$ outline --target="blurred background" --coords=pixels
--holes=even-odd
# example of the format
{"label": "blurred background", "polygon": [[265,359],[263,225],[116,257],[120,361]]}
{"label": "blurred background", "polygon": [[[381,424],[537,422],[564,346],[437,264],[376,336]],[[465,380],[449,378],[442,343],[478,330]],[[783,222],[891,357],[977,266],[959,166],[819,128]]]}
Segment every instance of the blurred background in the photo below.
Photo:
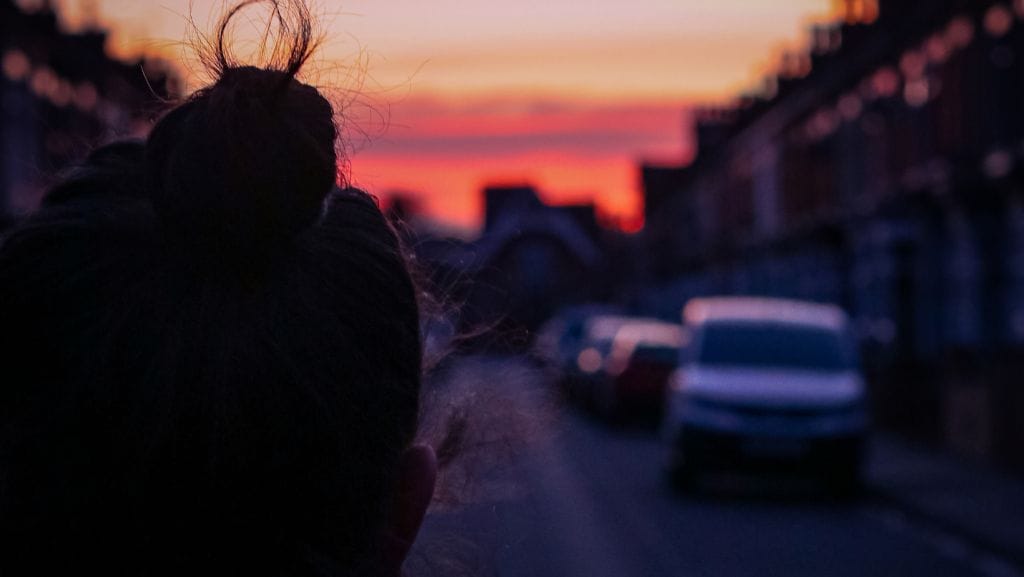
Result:
{"label": "blurred background", "polygon": [[[440,360],[430,379],[438,390],[479,393],[481,412],[514,449],[472,476],[487,481],[458,507],[439,508],[428,524],[421,564],[431,566],[438,550],[474,572],[504,575],[904,575],[1020,575],[1024,566],[1024,45],[1024,1],[986,0],[611,1],[433,2],[354,0],[320,5],[326,42],[312,73],[315,83],[339,90],[351,180],[379,197],[427,272],[442,306],[424,325],[428,357]],[[220,2],[98,0],[0,1],[0,227],[32,211],[49,184],[96,143],[145,134],[163,109],[204,80],[186,45],[190,15],[200,29],[219,12]],[[828,372],[804,357],[796,378],[768,359],[745,367],[743,387],[724,377],[736,366],[704,358],[704,322],[716,314],[762,323],[813,303],[828,305],[796,316],[822,326],[838,310],[844,376],[859,392],[842,407],[817,405],[786,387],[809,374]],[[725,466],[770,461],[769,469],[726,466],[681,487],[672,466],[696,390],[716,398],[715,426],[747,427],[710,452],[734,455]],[[823,435],[806,433],[841,409],[864,417],[852,436],[863,446],[858,466],[807,476],[802,466]],[[684,306],[730,295],[787,300],[721,301],[742,306],[683,316]],[[759,394],[724,402],[715,389]],[[744,341],[726,336],[725,350],[740,350]],[[769,395],[756,387],[765,381],[780,383]]]}

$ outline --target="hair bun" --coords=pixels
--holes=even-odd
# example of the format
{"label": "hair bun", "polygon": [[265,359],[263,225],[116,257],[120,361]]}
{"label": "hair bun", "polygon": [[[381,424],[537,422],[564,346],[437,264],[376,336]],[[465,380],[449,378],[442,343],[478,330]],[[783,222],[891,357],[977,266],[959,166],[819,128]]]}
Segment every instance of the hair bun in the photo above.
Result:
{"label": "hair bun", "polygon": [[[314,48],[310,20],[302,3],[273,4],[282,36],[278,38],[271,53],[278,56],[265,68],[236,65],[225,48],[230,19],[251,2],[243,2],[224,17],[215,40],[206,44],[217,51],[203,57],[219,76],[216,83],[198,92],[159,121],[148,139],[146,155],[146,182],[157,213],[167,230],[206,252],[262,251],[307,227],[319,217],[324,199],[337,181],[336,129],[332,105],[314,88],[294,79]],[[292,8],[291,21],[285,18],[287,6]]]}
{"label": "hair bun", "polygon": [[227,248],[257,250],[269,243],[275,243],[310,225],[319,215],[323,201],[337,179],[337,163],[332,106],[314,88],[301,84],[283,72],[247,67],[226,70],[216,84],[196,94],[193,98],[164,117],[153,130],[147,146],[146,163],[147,183],[157,212],[166,226],[198,242],[217,244]]}

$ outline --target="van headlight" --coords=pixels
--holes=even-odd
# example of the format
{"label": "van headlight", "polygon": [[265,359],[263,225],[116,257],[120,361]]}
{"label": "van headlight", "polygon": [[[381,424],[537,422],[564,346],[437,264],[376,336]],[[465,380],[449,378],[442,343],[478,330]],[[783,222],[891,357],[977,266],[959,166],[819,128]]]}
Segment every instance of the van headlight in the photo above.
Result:
{"label": "van headlight", "polygon": [[705,401],[691,395],[677,394],[678,404],[677,414],[683,423],[712,429],[733,431],[743,427],[743,417],[727,407],[717,403]]}

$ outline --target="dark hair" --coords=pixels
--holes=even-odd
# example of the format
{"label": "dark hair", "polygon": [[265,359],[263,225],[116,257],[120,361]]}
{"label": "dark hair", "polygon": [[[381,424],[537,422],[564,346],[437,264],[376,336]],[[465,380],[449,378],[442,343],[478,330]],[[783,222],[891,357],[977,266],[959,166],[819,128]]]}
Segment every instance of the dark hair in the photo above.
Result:
{"label": "dark hair", "polygon": [[416,293],[397,239],[374,200],[362,191],[337,187],[334,110],[320,92],[294,78],[315,45],[301,2],[271,2],[287,43],[277,64],[260,68],[233,64],[224,46],[228,23],[244,2],[225,16],[215,40],[218,79],[159,120],[146,142],[118,143],[99,150],[49,194],[40,211],[9,232],[0,248],[0,575],[51,574],[62,572],[145,575],[200,574],[303,575],[372,572],[375,542],[385,517],[399,459],[416,433],[421,362]]}

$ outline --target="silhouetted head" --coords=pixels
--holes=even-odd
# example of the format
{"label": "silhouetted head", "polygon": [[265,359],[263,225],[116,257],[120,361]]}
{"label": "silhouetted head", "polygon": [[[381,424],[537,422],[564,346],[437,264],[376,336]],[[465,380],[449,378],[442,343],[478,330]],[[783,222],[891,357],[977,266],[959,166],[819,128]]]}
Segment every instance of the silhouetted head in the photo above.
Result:
{"label": "silhouetted head", "polygon": [[308,17],[300,3],[272,2],[278,13],[292,9],[283,60],[271,69],[230,65],[224,45],[227,16],[217,39],[218,80],[160,119],[146,142],[120,143],[99,150],[51,192],[40,211],[5,235],[0,253],[0,575],[77,573],[115,575],[329,575],[394,573],[408,549],[430,496],[435,465],[430,450],[411,446],[417,425],[421,357],[416,293],[397,240],[373,199],[361,191],[337,188],[334,110],[318,91],[294,78],[312,49]]}
{"label": "silhouetted head", "polygon": [[272,2],[281,31],[288,34],[289,44],[275,43],[270,69],[233,63],[226,37],[232,17],[252,1],[240,4],[222,20],[212,50],[204,59],[219,76],[214,84],[200,91],[161,120],[150,134],[146,156],[146,180],[154,206],[165,229],[184,243],[197,246],[202,253],[223,259],[215,265],[265,255],[319,219],[324,201],[338,175],[337,141],[333,107],[316,89],[297,81],[295,77],[315,46],[311,22],[302,4],[294,2]]}
{"label": "silhouetted head", "polygon": [[182,235],[181,240],[202,246],[215,244],[226,259],[261,253],[286,241],[319,219],[324,199],[336,180],[335,128],[331,104],[313,88],[298,82],[285,72],[248,67],[226,68],[218,82],[166,116],[155,128],[150,136],[146,158],[146,177],[154,206],[169,233]]}

